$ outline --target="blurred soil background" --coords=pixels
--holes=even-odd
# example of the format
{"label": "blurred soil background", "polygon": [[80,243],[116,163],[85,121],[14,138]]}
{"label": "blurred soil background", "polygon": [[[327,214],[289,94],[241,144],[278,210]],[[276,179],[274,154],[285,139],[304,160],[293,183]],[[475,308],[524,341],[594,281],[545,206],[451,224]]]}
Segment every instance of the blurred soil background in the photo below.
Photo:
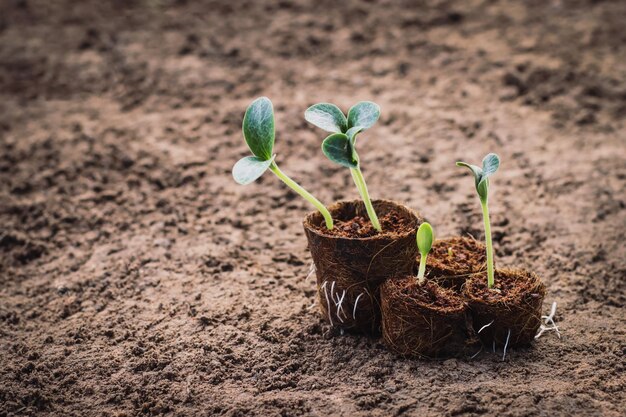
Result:
{"label": "blurred soil background", "polygon": [[[626,202],[626,1],[332,1],[328,0],[230,1],[107,1],[1,0],[0,11],[0,416],[37,415],[64,416],[212,415],[221,416],[456,416],[623,415],[625,404]],[[248,153],[239,128],[246,105],[262,94],[274,100],[277,120],[276,150],[281,168],[326,203],[358,196],[345,169],[331,164],[319,151],[323,133],[304,122],[303,111],[316,101],[334,101],[345,110],[359,100],[374,100],[383,107],[380,123],[360,137],[360,154],[372,196],[404,202],[431,221],[440,237],[468,233],[482,239],[481,210],[468,172],[453,165],[459,159],[476,162],[489,151],[500,153],[503,166],[492,182],[490,205],[498,264],[530,268],[542,276],[548,288],[544,311],[555,301],[562,338],[546,332],[532,348],[498,352],[483,351],[472,360],[418,361],[395,358],[377,339],[331,333],[316,311],[314,280],[305,281],[310,262],[301,221],[311,207],[269,174],[247,187],[236,186],[229,172],[235,161]]]}

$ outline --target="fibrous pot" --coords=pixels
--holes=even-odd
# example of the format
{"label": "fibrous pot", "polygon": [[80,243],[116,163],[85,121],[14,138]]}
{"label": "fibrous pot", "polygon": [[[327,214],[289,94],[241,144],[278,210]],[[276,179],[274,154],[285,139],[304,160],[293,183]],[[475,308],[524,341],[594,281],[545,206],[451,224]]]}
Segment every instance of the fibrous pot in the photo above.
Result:
{"label": "fibrous pot", "polygon": [[537,275],[531,272],[523,270],[501,269],[495,271],[494,285],[490,290],[487,286],[487,273],[474,274],[466,283],[463,292],[472,313],[474,328],[483,343],[489,346],[495,345],[500,346],[514,346],[527,345],[533,341],[541,322],[541,310],[546,291],[545,287]]}
{"label": "fibrous pot", "polygon": [[442,287],[433,281],[426,280],[423,284],[419,285],[415,277],[407,277],[400,279],[392,279],[385,282],[381,287],[382,330],[384,342],[392,351],[406,357],[428,357],[457,356],[466,353],[469,339],[467,329],[467,306],[463,299],[453,291]]}
{"label": "fibrous pot", "polygon": [[303,223],[310,250],[316,270],[318,293],[322,316],[333,326],[345,329],[375,333],[379,331],[380,321],[379,286],[389,277],[404,276],[411,273],[417,252],[416,241],[416,232],[422,220],[415,212],[405,206],[386,200],[374,200],[373,204],[382,226],[382,233],[375,232],[371,227],[363,202],[358,200],[338,202],[328,208],[335,220],[335,227],[332,231],[325,228],[322,215],[318,212],[313,212],[307,215]]}

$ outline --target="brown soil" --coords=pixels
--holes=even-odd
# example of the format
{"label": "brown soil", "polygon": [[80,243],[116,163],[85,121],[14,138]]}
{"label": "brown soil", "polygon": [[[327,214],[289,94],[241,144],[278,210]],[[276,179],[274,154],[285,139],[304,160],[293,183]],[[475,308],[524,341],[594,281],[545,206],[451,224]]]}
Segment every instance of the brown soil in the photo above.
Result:
{"label": "brown soil", "polygon": [[486,249],[484,244],[470,237],[451,237],[436,240],[427,259],[427,268],[426,272],[428,277],[434,280],[444,287],[460,291],[465,282],[470,275],[481,271],[486,268]]}
{"label": "brown soil", "polygon": [[[360,238],[354,237],[344,237],[325,227],[322,215],[318,211],[308,214],[303,223],[316,273],[320,311],[323,319],[333,326],[342,329],[355,330],[377,335],[380,331],[380,314],[379,285],[390,276],[405,276],[411,272],[417,251],[416,242],[416,232],[422,220],[412,209],[387,200],[374,200],[372,204],[381,218],[396,219],[393,223],[388,223],[382,233]],[[347,223],[351,219],[364,217],[359,215],[365,211],[365,206],[361,200],[338,202],[328,207],[333,218]],[[391,224],[398,226],[391,229]]]}
{"label": "brown soil", "polygon": [[473,275],[466,283],[464,290],[464,296],[468,303],[472,313],[474,328],[483,342],[489,346],[517,346],[527,345],[533,342],[538,329],[541,323],[542,306],[546,291],[545,287],[538,276],[529,271],[501,269],[495,271],[493,288],[488,288],[486,272]]}
{"label": "brown soil", "polygon": [[[626,231],[626,95],[626,2],[620,1],[325,1],[134,1],[0,0],[0,415],[89,416],[116,415],[331,416],[537,415],[620,416],[625,407]],[[471,178],[454,161],[478,162],[487,152],[498,152],[503,165],[490,184],[490,209],[498,264],[523,267],[540,275],[547,286],[544,315],[555,300],[562,338],[547,332],[530,348],[510,349],[505,359],[487,349],[471,360],[424,361],[399,359],[378,340],[355,335],[333,336],[311,305],[317,297],[316,282],[305,279],[311,259],[300,220],[313,208],[268,173],[253,185],[237,187],[229,173],[233,163],[248,152],[240,132],[244,108],[260,94],[273,98],[277,119],[276,153],[279,167],[326,203],[358,197],[349,173],[321,155],[322,133],[304,121],[303,110],[317,101],[333,101],[345,110],[358,100],[375,100],[382,108],[381,122],[359,136],[360,157],[372,197],[399,200],[428,218],[439,236],[482,236],[481,213]]]}
{"label": "brown soil", "polygon": [[452,291],[443,288],[431,281],[425,281],[422,285],[418,285],[415,276],[387,280],[381,287],[381,301],[383,337],[384,342],[393,352],[406,357],[426,357],[431,358],[450,355],[455,356],[465,353],[468,337],[466,329],[466,303]]}
{"label": "brown soil", "polygon": [[417,277],[411,277],[398,280],[394,279],[389,281],[401,281],[404,283],[400,288],[400,294],[414,301],[419,304],[426,305],[444,312],[450,311],[454,311],[462,307],[463,303],[461,299],[440,287],[436,283],[426,280],[423,285],[414,285]]}
{"label": "brown soil", "polygon": [[471,293],[475,297],[483,300],[488,303],[506,303],[517,300],[521,298],[532,290],[535,279],[530,280],[531,275],[527,273],[504,273],[500,270],[496,270],[494,276],[494,284],[492,288],[488,288],[486,272],[472,277]]}
{"label": "brown soil", "polygon": [[333,229],[329,230],[326,228],[317,228],[326,235],[351,238],[365,238],[383,234],[387,231],[398,234],[411,229],[413,225],[407,222],[403,217],[399,217],[396,213],[387,213],[379,217],[379,222],[383,231],[381,234],[374,228],[368,217],[357,216],[345,221],[340,220],[336,220]]}

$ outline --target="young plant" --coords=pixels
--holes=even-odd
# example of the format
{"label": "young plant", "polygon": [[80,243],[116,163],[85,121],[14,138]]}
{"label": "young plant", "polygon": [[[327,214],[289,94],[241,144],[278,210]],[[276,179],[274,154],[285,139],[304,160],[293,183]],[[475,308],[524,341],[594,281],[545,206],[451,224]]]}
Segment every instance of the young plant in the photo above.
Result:
{"label": "young plant", "polygon": [[243,133],[246,143],[254,156],[248,156],[241,159],[234,165],[232,172],[233,177],[237,183],[245,185],[255,181],[269,169],[288,186],[316,207],[323,216],[328,229],[333,229],[333,219],[326,207],[312,195],[280,170],[275,161],[276,156],[273,152],[275,137],[275,130],[274,115],[272,103],[267,97],[262,97],[253,101],[246,110],[243,122]]}
{"label": "young plant", "polygon": [[427,257],[432,247],[434,239],[434,233],[432,228],[430,224],[425,222],[420,225],[416,237],[418,249],[420,253],[420,260],[418,272],[418,284],[421,285],[425,282],[425,272],[427,260]]}
{"label": "young plant", "polygon": [[358,134],[374,125],[380,116],[380,109],[378,105],[372,102],[360,102],[350,108],[347,118],[336,105],[328,103],[318,103],[308,108],[305,112],[305,119],[312,124],[331,133],[323,142],[322,147],[323,152],[331,161],[350,169],[351,174],[366,208],[368,215],[373,226],[378,232],[382,231],[379,221],[371,201],[363,175],[360,168],[360,160],[356,150],[356,138]]}
{"label": "young plant", "polygon": [[482,168],[474,165],[468,164],[464,162],[457,162],[456,165],[469,168],[474,175],[475,185],[480,201],[482,208],[486,243],[487,261],[488,288],[492,288],[494,284],[494,273],[493,250],[492,238],[490,226],[488,203],[488,197],[489,177],[495,173],[499,169],[500,161],[498,155],[491,153],[483,157]]}

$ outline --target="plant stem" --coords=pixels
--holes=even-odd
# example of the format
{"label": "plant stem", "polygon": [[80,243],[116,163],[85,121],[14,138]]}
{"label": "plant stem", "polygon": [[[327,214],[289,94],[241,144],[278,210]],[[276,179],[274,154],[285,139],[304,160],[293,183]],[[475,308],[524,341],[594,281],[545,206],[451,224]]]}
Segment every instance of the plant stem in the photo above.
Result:
{"label": "plant stem", "polygon": [[356,172],[356,169],[352,168],[351,167],[350,171],[354,182],[357,187],[359,195],[362,198],[360,199],[364,199],[363,195],[363,191]]}
{"label": "plant stem", "polygon": [[296,192],[301,196],[312,204],[317,208],[324,218],[326,225],[327,229],[333,229],[333,220],[331,215],[327,208],[323,204],[307,191],[281,171],[275,163],[271,163],[270,170],[288,186]]}
{"label": "plant stem", "polygon": [[493,247],[491,231],[490,225],[489,212],[487,200],[483,201],[481,198],[481,203],[483,214],[486,244],[487,256],[487,266],[488,284],[488,288],[492,288],[494,284],[494,272],[493,251]]}
{"label": "plant stem", "polygon": [[418,277],[418,284],[421,285],[424,283],[425,279],[425,273],[427,257],[429,255],[425,254],[421,254],[417,279]]}
{"label": "plant stem", "polygon": [[368,189],[361,171],[359,167],[355,168],[351,168],[351,171],[353,178],[365,205],[368,216],[373,226],[378,232],[382,232],[382,229],[375,211],[369,196]]}

